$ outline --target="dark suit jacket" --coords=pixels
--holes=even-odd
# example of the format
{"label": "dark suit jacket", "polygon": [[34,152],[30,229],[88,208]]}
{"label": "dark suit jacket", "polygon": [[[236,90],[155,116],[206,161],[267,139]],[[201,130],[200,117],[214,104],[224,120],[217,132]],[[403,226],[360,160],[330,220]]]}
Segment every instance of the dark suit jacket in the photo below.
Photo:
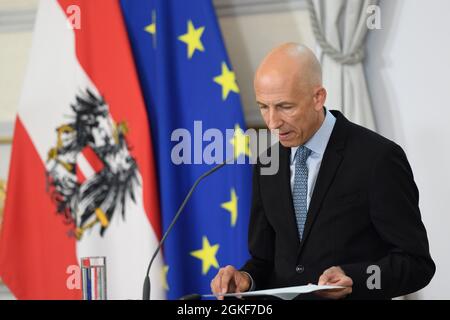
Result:
{"label": "dark suit jacket", "polygon": [[[332,266],[340,266],[353,281],[353,293],[347,298],[364,299],[385,299],[412,293],[426,286],[434,275],[435,265],[430,256],[426,231],[422,222],[418,204],[419,195],[409,163],[401,147],[373,132],[350,122],[340,112],[332,111],[337,120],[324,155],[309,208],[302,242],[299,241],[290,186],[290,148],[279,147],[280,167],[276,176],[260,175],[260,163],[256,164],[253,180],[253,194],[249,233],[249,247],[251,258],[241,270],[248,272],[255,281],[256,289],[302,285],[317,282],[323,271]],[[373,271],[367,270],[370,265],[378,265],[381,271],[381,290],[369,290],[366,284]]]}

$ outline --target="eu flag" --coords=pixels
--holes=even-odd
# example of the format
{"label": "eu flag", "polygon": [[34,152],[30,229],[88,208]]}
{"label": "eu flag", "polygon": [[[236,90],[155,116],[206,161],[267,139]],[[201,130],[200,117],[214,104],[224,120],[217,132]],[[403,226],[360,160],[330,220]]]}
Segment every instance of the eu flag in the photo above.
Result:
{"label": "eu flag", "polygon": [[[175,299],[190,293],[209,293],[211,280],[220,268],[230,264],[239,268],[248,259],[247,240],[248,218],[250,207],[251,183],[250,151],[247,139],[243,137],[245,126],[238,88],[233,69],[227,56],[211,0],[120,0],[147,109],[152,132],[154,152],[156,157],[163,230],[167,229],[183,199],[196,179],[214,165],[207,156],[211,156],[218,162],[225,160],[225,150],[232,148],[238,157],[246,159],[246,164],[232,164],[226,166],[201,182],[165,243],[163,250],[165,261],[165,281],[168,298]],[[226,129],[234,129],[232,136],[226,134]],[[222,140],[218,132],[223,134]]]}

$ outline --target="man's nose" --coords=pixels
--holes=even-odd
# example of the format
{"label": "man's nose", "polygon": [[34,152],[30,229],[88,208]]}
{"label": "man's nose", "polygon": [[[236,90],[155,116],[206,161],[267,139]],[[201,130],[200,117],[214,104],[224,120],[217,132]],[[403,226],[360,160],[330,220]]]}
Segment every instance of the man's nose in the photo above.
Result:
{"label": "man's nose", "polygon": [[282,123],[282,121],[277,111],[273,109],[269,109],[268,116],[268,121],[267,125],[270,130],[273,130],[278,129],[281,127]]}

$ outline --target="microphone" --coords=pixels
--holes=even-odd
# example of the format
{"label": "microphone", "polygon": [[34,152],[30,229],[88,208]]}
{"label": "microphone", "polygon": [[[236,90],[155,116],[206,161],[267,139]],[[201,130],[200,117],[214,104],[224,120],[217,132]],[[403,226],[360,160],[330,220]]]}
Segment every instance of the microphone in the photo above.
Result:
{"label": "microphone", "polygon": [[149,275],[151,267],[165,240],[179,217],[187,202],[191,197],[193,192],[197,186],[200,182],[202,180],[224,166],[228,163],[234,160],[234,157],[218,165],[203,174],[195,181],[190,190],[184,199],[176,214],[172,220],[169,226],[160,241],[158,246],[152,256],[148,266],[144,282],[143,289],[143,300],[150,300],[151,286],[150,277]]}

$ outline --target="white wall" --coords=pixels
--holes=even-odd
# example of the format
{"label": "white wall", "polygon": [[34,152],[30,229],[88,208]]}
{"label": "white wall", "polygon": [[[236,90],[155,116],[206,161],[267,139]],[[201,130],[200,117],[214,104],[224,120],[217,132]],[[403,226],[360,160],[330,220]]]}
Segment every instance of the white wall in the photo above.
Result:
{"label": "white wall", "polygon": [[423,220],[428,232],[432,256],[437,266],[437,272],[430,285],[414,297],[422,299],[450,299],[450,207],[450,106],[448,100],[450,89],[450,46],[449,27],[450,0],[381,0],[382,30],[371,31],[368,40],[368,58],[366,62],[367,77],[374,107],[376,120],[380,133],[397,142],[405,149],[414,172],[416,182],[420,191],[420,204]]}
{"label": "white wall", "polygon": [[13,32],[9,33],[0,33],[0,87],[1,91],[0,98],[0,121],[13,123],[15,119],[16,111],[22,86],[28,59],[28,55],[31,45],[31,32]]}
{"label": "white wall", "polygon": [[31,46],[31,37],[32,33],[33,19],[38,2],[37,0],[0,0],[0,123],[0,131],[2,130],[1,123],[13,123],[27,63],[29,51]]}

